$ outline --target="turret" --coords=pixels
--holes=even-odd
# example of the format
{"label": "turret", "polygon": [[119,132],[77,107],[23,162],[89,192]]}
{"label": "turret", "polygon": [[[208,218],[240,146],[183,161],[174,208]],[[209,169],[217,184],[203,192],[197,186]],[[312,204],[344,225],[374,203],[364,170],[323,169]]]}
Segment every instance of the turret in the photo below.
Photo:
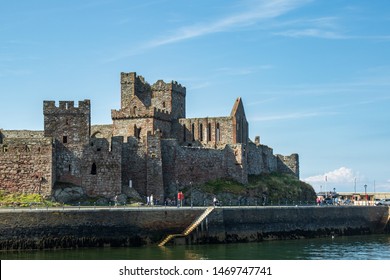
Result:
{"label": "turret", "polygon": [[81,145],[88,144],[90,135],[90,100],[78,101],[78,107],[75,107],[73,101],[60,101],[57,108],[54,101],[44,101],[43,105],[44,121],[44,135],[47,137],[53,137],[61,143],[65,145]]}

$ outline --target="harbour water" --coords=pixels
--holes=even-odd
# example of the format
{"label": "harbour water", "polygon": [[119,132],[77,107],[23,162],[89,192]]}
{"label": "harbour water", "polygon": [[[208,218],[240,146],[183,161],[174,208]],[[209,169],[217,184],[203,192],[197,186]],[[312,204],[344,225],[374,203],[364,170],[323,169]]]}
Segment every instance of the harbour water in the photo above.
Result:
{"label": "harbour water", "polygon": [[168,246],[164,247],[150,246],[123,248],[91,248],[60,250],[55,250],[12,252],[0,252],[0,259],[5,260],[117,260],[227,260],[390,260],[390,235],[386,234],[380,235],[350,236],[336,236],[332,238],[303,239],[297,240],[266,241],[257,243],[194,245],[190,246]]}

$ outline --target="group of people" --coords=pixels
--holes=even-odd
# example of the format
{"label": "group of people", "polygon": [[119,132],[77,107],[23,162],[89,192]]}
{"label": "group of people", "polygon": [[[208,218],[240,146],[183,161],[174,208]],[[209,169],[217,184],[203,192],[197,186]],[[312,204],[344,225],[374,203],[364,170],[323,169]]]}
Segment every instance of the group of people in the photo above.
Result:
{"label": "group of people", "polygon": [[149,206],[153,206],[155,204],[154,201],[153,194],[149,195],[151,196],[147,196],[147,205]]}
{"label": "group of people", "polygon": [[[182,207],[184,203],[185,198],[183,192],[181,191],[179,191],[177,195],[177,202],[174,201],[176,200],[166,199],[165,202],[165,206],[177,204],[177,207]],[[146,197],[146,203],[148,206],[152,206],[157,204],[158,201],[154,200],[153,195],[152,193],[151,195]],[[218,199],[214,196],[213,201],[213,205],[218,207],[219,203]],[[172,204],[173,203],[175,204]]]}

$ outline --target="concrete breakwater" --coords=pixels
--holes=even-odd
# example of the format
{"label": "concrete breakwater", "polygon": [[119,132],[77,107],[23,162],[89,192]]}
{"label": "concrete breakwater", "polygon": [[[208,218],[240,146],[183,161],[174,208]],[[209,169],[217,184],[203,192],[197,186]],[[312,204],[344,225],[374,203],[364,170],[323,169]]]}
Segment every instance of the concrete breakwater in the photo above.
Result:
{"label": "concrete breakwater", "polygon": [[[180,233],[198,217],[202,214],[205,208],[157,208],[118,209],[59,209],[15,211],[0,211],[0,250],[16,250],[110,246],[129,246],[152,245],[156,244],[169,234]],[[247,242],[277,239],[308,238],[335,235],[347,235],[381,233],[389,233],[389,207],[366,207],[342,206],[338,207],[230,207],[215,208],[190,235],[183,238],[171,241],[178,243],[202,243]]]}

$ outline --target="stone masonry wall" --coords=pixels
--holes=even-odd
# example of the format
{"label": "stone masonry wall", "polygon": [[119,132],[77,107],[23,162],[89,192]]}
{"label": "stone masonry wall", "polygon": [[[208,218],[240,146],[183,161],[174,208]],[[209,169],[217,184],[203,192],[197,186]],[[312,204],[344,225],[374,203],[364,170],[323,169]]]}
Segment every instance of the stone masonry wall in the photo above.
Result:
{"label": "stone masonry wall", "polygon": [[299,180],[299,158],[298,154],[293,154],[289,156],[277,155],[276,154],[277,160],[277,164],[278,172],[290,174],[296,176]]}
{"label": "stone masonry wall", "polygon": [[273,150],[267,146],[259,144],[255,144],[251,142],[247,145],[248,159],[248,175],[258,175],[262,173],[268,173],[277,171],[277,159],[273,154]]}
{"label": "stone masonry wall", "polygon": [[[43,138],[44,136],[44,131],[40,131],[24,130],[1,130],[0,128],[0,138]],[[1,139],[0,142],[1,144]]]}
{"label": "stone masonry wall", "polygon": [[146,178],[146,149],[145,145],[140,143],[133,137],[129,137],[126,143],[123,144],[122,155],[122,187],[129,187],[131,181],[132,186],[140,195],[145,196],[147,195],[146,190],[147,179]]}
{"label": "stone masonry wall", "polygon": [[123,137],[113,137],[112,140],[111,147],[106,139],[101,139],[97,138],[91,139],[90,145],[89,145],[84,148],[82,160],[82,185],[85,189],[88,196],[95,197],[103,196],[104,197],[112,197],[121,193],[122,185],[121,177],[122,171],[122,151]]}
{"label": "stone masonry wall", "polygon": [[53,175],[53,171],[55,164],[53,143],[51,138],[5,138],[0,146],[0,189],[7,192],[24,193],[38,193],[46,195],[50,195],[54,181]]}
{"label": "stone masonry wall", "polygon": [[227,145],[223,150],[194,147],[181,147],[176,140],[162,140],[163,173],[164,175],[164,188],[169,189],[177,185],[186,185],[204,183],[208,181],[223,178],[230,178],[242,183],[247,183],[246,157],[243,152],[243,145]]}
{"label": "stone masonry wall", "polygon": [[113,134],[117,136],[122,136],[126,139],[130,136],[136,137],[137,138],[142,142],[144,141],[149,130],[149,132],[150,132],[154,131],[153,122],[154,122],[152,118],[134,118],[132,119],[122,119],[118,120],[114,119],[113,122]]}
{"label": "stone masonry wall", "polygon": [[146,177],[147,181],[146,190],[147,196],[153,195],[154,199],[158,199],[160,201],[164,201],[163,173],[162,168],[161,143],[161,138],[160,133],[161,132],[157,131],[153,134],[149,133],[147,137],[146,172]]}
{"label": "stone masonry wall", "polygon": [[193,146],[200,146],[214,148],[223,148],[227,144],[233,144],[233,117],[217,117],[215,118],[197,118],[179,119],[180,126],[178,130],[174,135],[179,141],[182,145]]}

